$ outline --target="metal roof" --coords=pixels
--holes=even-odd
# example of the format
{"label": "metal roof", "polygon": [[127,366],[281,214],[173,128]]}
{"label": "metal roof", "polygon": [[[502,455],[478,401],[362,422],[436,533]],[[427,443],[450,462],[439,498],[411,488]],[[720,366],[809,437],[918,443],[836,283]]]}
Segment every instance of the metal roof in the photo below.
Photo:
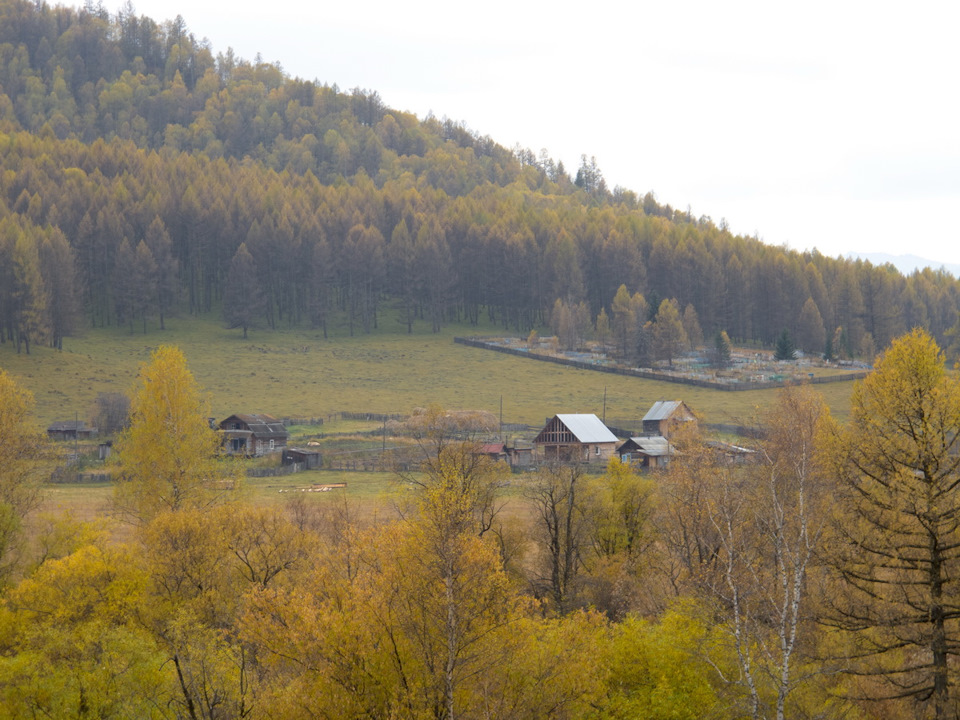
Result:
{"label": "metal roof", "polygon": [[595,414],[558,414],[557,417],[570,432],[582,443],[597,443],[618,442],[617,438],[603,423]]}
{"label": "metal roof", "polygon": [[681,401],[657,401],[654,404],[643,418],[643,422],[652,421],[660,421],[669,418],[672,413],[681,405]]}
{"label": "metal roof", "polygon": [[[251,432],[261,438],[267,439],[272,438],[284,438],[288,437],[288,433],[282,422],[272,416],[264,414],[234,414],[220,423],[221,429],[225,423],[235,418],[244,423]],[[231,428],[223,428],[229,430]]]}
{"label": "metal roof", "polygon": [[661,436],[646,436],[644,437],[633,437],[629,439],[637,445],[640,451],[649,456],[667,456],[672,455],[674,451],[667,439]]}

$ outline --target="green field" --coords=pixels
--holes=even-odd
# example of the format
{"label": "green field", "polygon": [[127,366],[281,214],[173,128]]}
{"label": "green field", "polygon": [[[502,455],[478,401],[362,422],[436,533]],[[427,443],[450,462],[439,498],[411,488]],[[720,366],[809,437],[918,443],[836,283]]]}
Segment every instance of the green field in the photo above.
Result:
{"label": "green field", "polygon": [[[494,327],[448,326],[443,332],[406,335],[388,317],[380,323],[386,328],[372,334],[324,339],[321,333],[297,329],[252,331],[245,341],[239,331],[225,329],[215,317],[169,319],[166,330],[131,335],[126,327],[88,330],[83,337],[66,339],[62,353],[34,345],[31,355],[17,355],[13,343],[0,344],[0,365],[35,395],[37,421],[44,426],[54,421],[86,417],[98,392],[113,391],[131,392],[138,368],[159,344],[175,344],[182,349],[199,384],[210,393],[212,415],[219,419],[238,412],[261,412],[283,417],[327,417],[340,411],[408,414],[415,407],[437,404],[452,409],[476,409],[499,413],[502,398],[504,422],[538,425],[557,412],[603,414],[605,392],[607,424],[633,430],[654,400],[683,399],[710,423],[745,422],[770,401],[775,391],[724,392],[563,367],[454,344],[453,336],[503,332]],[[826,401],[837,416],[846,417],[852,383],[821,385]]]}

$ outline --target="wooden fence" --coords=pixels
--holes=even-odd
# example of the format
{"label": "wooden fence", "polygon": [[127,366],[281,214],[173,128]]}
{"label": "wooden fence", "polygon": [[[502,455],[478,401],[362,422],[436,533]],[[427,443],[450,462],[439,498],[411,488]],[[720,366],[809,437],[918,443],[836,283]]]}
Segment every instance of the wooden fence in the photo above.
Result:
{"label": "wooden fence", "polygon": [[[653,371],[618,366],[597,364],[566,358],[533,353],[523,350],[495,345],[478,338],[455,337],[453,342],[473,347],[504,353],[520,357],[587,370],[634,377],[725,391],[738,391],[771,389],[783,387],[796,381],[792,379],[777,381],[724,383],[680,376]],[[813,384],[820,384],[851,381],[865,377],[869,371],[864,370],[838,375],[804,378],[802,382],[809,382]]]}

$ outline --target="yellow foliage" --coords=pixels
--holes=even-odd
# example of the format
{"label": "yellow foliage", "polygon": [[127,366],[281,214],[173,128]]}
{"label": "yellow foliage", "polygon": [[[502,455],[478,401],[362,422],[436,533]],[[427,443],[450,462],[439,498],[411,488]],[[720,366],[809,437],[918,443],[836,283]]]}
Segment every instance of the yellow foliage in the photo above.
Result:
{"label": "yellow foliage", "polygon": [[117,441],[116,454],[121,474],[115,496],[119,509],[137,522],[145,522],[163,511],[205,507],[217,502],[236,482],[228,466],[217,460],[219,437],[209,424],[209,405],[187,367],[183,353],[175,347],[162,346],[154,352],[150,363],[141,367],[138,387],[131,403],[130,425]]}
{"label": "yellow foliage", "polygon": [[0,579],[6,578],[19,558],[22,519],[39,505],[40,499],[39,485],[45,468],[44,459],[45,438],[31,423],[30,416],[33,406],[33,396],[23,389],[4,371],[0,368]]}

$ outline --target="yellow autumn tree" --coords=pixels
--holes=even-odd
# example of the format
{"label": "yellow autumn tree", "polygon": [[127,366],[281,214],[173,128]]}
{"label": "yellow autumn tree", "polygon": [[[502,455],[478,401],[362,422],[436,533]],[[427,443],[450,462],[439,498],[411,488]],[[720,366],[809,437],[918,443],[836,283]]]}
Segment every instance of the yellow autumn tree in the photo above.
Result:
{"label": "yellow autumn tree", "polygon": [[93,540],[63,557],[48,560],[6,593],[0,608],[0,706],[3,717],[28,717],[167,718],[170,714],[164,710],[175,695],[175,674],[138,618],[146,602],[147,576],[135,548],[112,545]]}
{"label": "yellow autumn tree", "polygon": [[161,512],[206,507],[219,501],[235,483],[229,466],[218,460],[219,438],[208,422],[209,412],[208,402],[188,368],[183,354],[177,347],[161,346],[153,354],[150,362],[141,367],[139,383],[131,402],[130,424],[117,441],[116,451],[120,474],[115,493],[115,501],[119,511],[138,524],[148,521]]}
{"label": "yellow autumn tree", "polygon": [[947,373],[941,349],[929,334],[919,329],[894,341],[875,365],[874,372],[854,388],[849,426],[833,431],[829,457],[840,486],[835,499],[839,515],[831,547],[837,578],[824,619],[850,635],[856,677],[874,676],[877,686],[869,695],[875,699],[901,700],[914,718],[956,718],[958,674],[955,658],[960,641],[960,383]]}
{"label": "yellow autumn tree", "polygon": [[31,427],[30,416],[33,405],[33,396],[23,389],[4,371],[0,369],[0,578],[6,577],[19,557],[22,521],[25,516],[37,507],[40,501],[39,485],[44,466],[42,462],[44,438],[36,428]]}

